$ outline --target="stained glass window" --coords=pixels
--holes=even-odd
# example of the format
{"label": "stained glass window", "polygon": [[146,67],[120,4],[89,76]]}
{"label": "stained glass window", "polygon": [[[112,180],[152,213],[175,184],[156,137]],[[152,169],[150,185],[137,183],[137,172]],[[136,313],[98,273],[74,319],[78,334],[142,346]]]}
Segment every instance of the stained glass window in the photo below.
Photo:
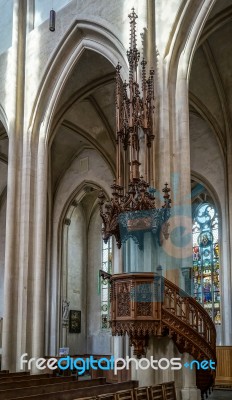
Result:
{"label": "stained glass window", "polygon": [[219,239],[218,216],[214,206],[206,202],[199,205],[194,212],[193,221],[193,227],[192,231],[193,235],[193,286],[194,297],[198,302],[202,304],[205,309],[213,320],[215,324],[221,324],[220,301],[220,289],[219,280],[220,258]]}
{"label": "stained glass window", "polygon": [[[101,328],[104,329],[108,329],[109,327],[110,305],[110,292],[109,281],[110,280],[101,278]],[[110,238],[107,243],[102,242],[102,270],[110,274],[112,273],[112,238]]]}

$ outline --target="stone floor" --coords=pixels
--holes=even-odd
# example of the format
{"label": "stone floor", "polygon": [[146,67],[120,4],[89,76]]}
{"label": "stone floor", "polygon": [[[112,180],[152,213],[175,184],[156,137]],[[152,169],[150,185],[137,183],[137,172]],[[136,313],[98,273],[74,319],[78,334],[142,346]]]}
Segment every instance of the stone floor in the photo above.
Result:
{"label": "stone floor", "polygon": [[232,400],[232,390],[214,390],[214,391],[208,398],[208,400]]}

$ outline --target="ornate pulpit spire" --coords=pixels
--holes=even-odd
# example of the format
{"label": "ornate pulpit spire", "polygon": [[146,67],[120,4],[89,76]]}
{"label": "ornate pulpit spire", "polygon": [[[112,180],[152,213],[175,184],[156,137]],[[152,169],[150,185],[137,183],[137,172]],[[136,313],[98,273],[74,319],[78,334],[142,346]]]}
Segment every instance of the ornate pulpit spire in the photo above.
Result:
{"label": "ornate pulpit spire", "polygon": [[166,183],[164,190],[164,203],[161,209],[156,208],[154,195],[155,189],[151,187],[153,164],[153,156],[152,141],[154,140],[153,127],[154,99],[154,70],[151,70],[147,78],[146,62],[143,58],[141,62],[141,89],[138,80],[138,73],[140,54],[137,48],[136,25],[137,16],[134,9],[129,15],[130,21],[130,46],[127,52],[129,67],[129,82],[122,82],[120,74],[121,67],[118,63],[116,70],[116,178],[112,186],[112,199],[107,202],[103,192],[99,194],[100,204],[100,212],[103,222],[103,238],[106,242],[112,234],[116,237],[117,245],[121,248],[121,243],[131,236],[139,244],[138,234],[133,234],[133,226],[137,225],[136,230],[149,230],[156,234],[166,222],[169,217],[171,200],[169,194],[170,190]]}

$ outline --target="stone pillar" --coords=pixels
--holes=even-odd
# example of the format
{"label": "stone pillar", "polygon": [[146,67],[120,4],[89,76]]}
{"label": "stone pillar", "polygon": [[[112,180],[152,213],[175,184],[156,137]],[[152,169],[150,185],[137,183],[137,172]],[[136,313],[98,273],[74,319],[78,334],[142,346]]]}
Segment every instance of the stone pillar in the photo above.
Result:
{"label": "stone pillar", "polygon": [[[45,314],[46,292],[46,283],[45,279],[46,275],[46,230],[47,208],[47,162],[48,158],[45,137],[41,134],[39,141],[36,172],[37,170],[35,189],[35,197],[37,200],[35,206],[35,228],[33,240],[34,240],[34,255],[32,268],[33,270],[33,294],[32,298],[33,306],[32,331],[32,356],[37,358],[45,356]],[[39,372],[35,370],[34,372]]]}
{"label": "stone pillar", "polygon": [[125,336],[114,336],[113,339],[113,352],[112,352],[116,360],[117,357],[118,358],[124,357],[123,351],[124,345]]}
{"label": "stone pillar", "polygon": [[181,286],[189,295],[190,296],[191,296],[192,290],[192,280],[191,269],[189,268],[182,268],[182,274],[184,281],[182,285]]}
{"label": "stone pillar", "polygon": [[221,284],[220,289],[223,294],[221,297],[221,303],[222,327],[216,327],[217,331],[217,344],[219,345],[232,346],[232,314],[231,310],[232,298],[232,259],[231,255],[232,243],[232,234],[231,236],[232,228],[232,147],[231,138],[228,139],[227,146],[227,154],[226,158],[227,162],[227,190],[228,206],[221,212],[225,217],[226,223],[222,223],[221,239],[222,251],[220,255],[220,261],[223,266],[223,274],[221,274]]}
{"label": "stone pillar", "polygon": [[[182,371],[182,381],[181,398],[183,400],[199,400],[201,399],[201,395],[200,391],[196,386],[196,374],[195,370],[192,370],[187,368],[183,370]],[[190,364],[193,359],[193,357],[186,353],[185,352],[182,356],[182,360],[183,366],[186,362]]]}
{"label": "stone pillar", "polygon": [[[154,363],[154,366],[158,369],[149,368],[144,370],[140,368],[136,369],[135,364],[136,363],[132,363],[132,379],[139,380],[139,386],[149,386],[175,380],[174,379],[174,371],[169,367],[166,369],[159,368],[157,363]],[[170,360],[171,358],[176,357],[180,358],[180,355],[174,355],[174,347],[175,349],[174,342],[167,337],[162,338],[150,337],[146,355],[146,358],[150,361],[152,356],[154,360],[160,361],[158,360],[165,359]],[[161,366],[166,368],[167,364],[166,360],[161,360]],[[140,362],[144,364],[144,368],[146,366],[146,362]]]}
{"label": "stone pillar", "polygon": [[13,18],[12,47],[9,56],[8,64],[10,67],[7,72],[11,74],[7,79],[8,84],[7,88],[9,125],[9,145],[7,195],[6,234],[5,268],[4,285],[4,312],[2,345],[3,349],[2,356],[2,368],[15,371],[19,356],[25,351],[27,326],[26,321],[27,299],[27,261],[25,266],[22,262],[23,258],[28,256],[28,249],[26,249],[28,231],[23,231],[22,226],[27,218],[24,200],[24,196],[26,192],[27,180],[27,176],[22,177],[22,168],[25,167],[26,162],[22,166],[22,153],[27,149],[22,147],[23,141],[24,87],[25,79],[25,54],[26,14],[27,4],[26,0],[14,0],[13,5]]}
{"label": "stone pillar", "polygon": [[[140,368],[140,365],[137,367],[135,362],[131,362],[131,379],[134,380],[138,380],[139,382],[139,386],[150,386],[156,384],[158,380],[158,371],[156,371],[150,367],[149,369],[144,370]],[[147,348],[146,358],[150,360],[150,356],[154,356],[155,352],[154,343],[155,338],[150,338],[149,341],[148,350]],[[133,353],[133,347],[131,353],[131,358],[135,358],[137,362],[141,361],[142,367],[146,367],[146,362],[138,359],[136,359],[136,357]]]}
{"label": "stone pillar", "polygon": [[[69,231],[69,227],[71,223],[71,219],[67,217],[64,221],[62,233],[62,267],[61,288],[61,295],[60,302],[63,306],[64,301],[68,301],[68,261],[67,263],[68,257],[68,243]],[[61,335],[60,340],[59,347],[67,347],[67,338],[68,320],[65,320],[63,314],[60,320],[61,322],[60,332],[61,330]],[[60,312],[60,307],[58,309]]]}
{"label": "stone pillar", "polygon": [[[196,386],[196,374],[195,370],[186,369],[182,366],[187,362],[190,363],[193,359],[188,353],[180,354],[173,341],[167,337],[160,338],[150,337],[146,357],[149,361],[152,356],[154,360],[160,360],[162,368],[166,368],[168,359],[175,358],[181,359],[182,369],[180,370],[174,370],[169,367],[165,369],[160,368],[156,369],[151,368],[144,370],[140,368],[136,369],[136,362],[131,362],[132,379],[139,381],[139,386],[147,386],[159,384],[170,381],[175,381],[175,385],[177,397],[177,400],[200,400],[200,390]],[[146,361],[141,361],[142,365],[146,366]],[[153,365],[157,366],[157,362]]]}

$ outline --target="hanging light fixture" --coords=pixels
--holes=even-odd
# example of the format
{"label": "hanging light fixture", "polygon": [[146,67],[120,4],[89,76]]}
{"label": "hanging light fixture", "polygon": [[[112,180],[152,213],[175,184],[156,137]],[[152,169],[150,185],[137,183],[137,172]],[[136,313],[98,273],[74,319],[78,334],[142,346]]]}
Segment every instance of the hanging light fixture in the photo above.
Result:
{"label": "hanging light fixture", "polygon": [[50,11],[49,26],[49,30],[52,32],[56,31],[55,30],[55,24],[56,14],[54,10],[52,8]]}
{"label": "hanging light fixture", "polygon": [[162,232],[164,237],[168,239],[168,226],[167,221],[170,215],[170,190],[166,182],[164,189],[164,205],[160,208],[156,208],[154,194],[155,190],[152,186],[153,180],[153,154],[152,143],[154,139],[153,130],[154,95],[154,70],[150,70],[150,74],[147,79],[146,66],[147,62],[143,59],[140,64],[142,81],[141,88],[138,82],[138,71],[140,54],[137,48],[136,23],[137,16],[134,9],[129,15],[130,21],[130,46],[127,54],[129,65],[129,82],[122,83],[120,73],[121,67],[118,63],[116,70],[116,178],[112,186],[112,198],[108,202],[102,190],[99,195],[100,212],[103,222],[103,238],[106,243],[110,236],[114,235],[119,248],[130,236],[142,247],[142,236],[145,231],[150,231],[154,234]]}

